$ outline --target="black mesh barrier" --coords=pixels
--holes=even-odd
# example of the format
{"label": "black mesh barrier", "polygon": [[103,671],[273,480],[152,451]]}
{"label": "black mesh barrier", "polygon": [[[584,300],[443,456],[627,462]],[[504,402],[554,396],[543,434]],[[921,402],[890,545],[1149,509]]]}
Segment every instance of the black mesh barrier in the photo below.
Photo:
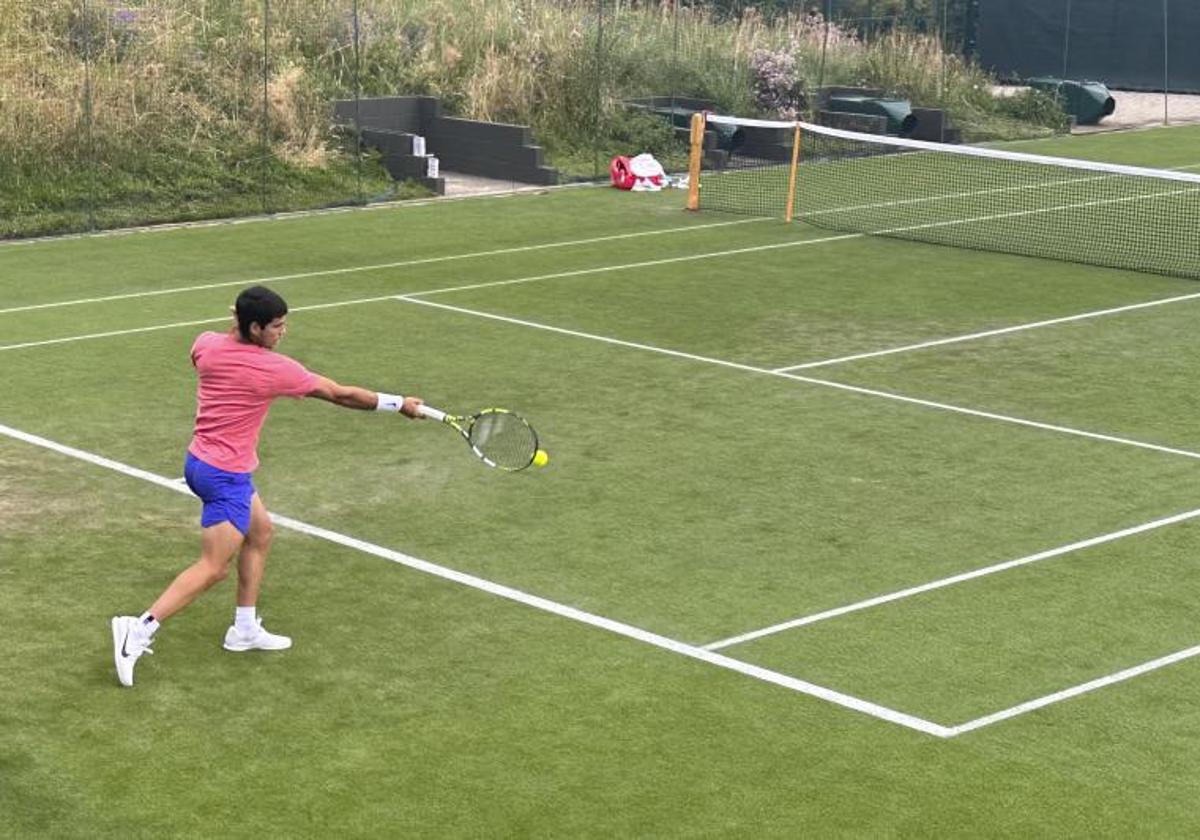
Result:
{"label": "black mesh barrier", "polygon": [[797,187],[797,219],[832,230],[887,236],[956,247],[1000,252],[1200,279],[1200,252],[1195,243],[1194,221],[1200,214],[1200,176],[1190,174],[905,141],[834,132],[815,126],[802,130],[802,161]]}
{"label": "black mesh barrier", "polygon": [[[892,237],[960,248],[991,251],[1200,279],[1200,250],[1196,246],[1194,220],[1200,216],[1200,175],[923,142],[838,130],[803,123],[795,190],[794,219],[839,232]],[[733,155],[725,168],[703,174],[700,184],[700,208],[781,217],[787,201],[790,165],[782,158],[794,124],[781,122],[773,129],[758,121],[742,122],[722,116],[721,122],[773,140],[757,147],[759,152]]]}
{"label": "black mesh barrier", "polygon": [[703,156],[705,168],[700,181],[700,209],[742,213],[764,217],[783,217],[786,213],[795,129],[794,124],[712,117],[707,123]]}

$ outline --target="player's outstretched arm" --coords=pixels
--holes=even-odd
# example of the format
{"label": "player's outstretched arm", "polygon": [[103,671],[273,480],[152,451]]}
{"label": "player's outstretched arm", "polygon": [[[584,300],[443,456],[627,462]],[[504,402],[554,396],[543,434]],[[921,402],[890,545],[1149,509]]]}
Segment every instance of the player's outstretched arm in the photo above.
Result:
{"label": "player's outstretched arm", "polygon": [[385,394],[355,386],[342,385],[326,377],[318,376],[315,386],[307,395],[347,408],[365,410],[398,411],[411,418],[420,418],[419,407],[424,402],[418,397]]}

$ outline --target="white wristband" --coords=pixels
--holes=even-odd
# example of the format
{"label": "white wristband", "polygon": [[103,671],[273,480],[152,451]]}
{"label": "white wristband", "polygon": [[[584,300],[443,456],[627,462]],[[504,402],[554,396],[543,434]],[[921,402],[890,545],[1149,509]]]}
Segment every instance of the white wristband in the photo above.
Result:
{"label": "white wristband", "polygon": [[400,412],[403,408],[405,397],[401,395],[393,395],[380,392],[376,395],[378,399],[376,409],[377,411],[396,412]]}

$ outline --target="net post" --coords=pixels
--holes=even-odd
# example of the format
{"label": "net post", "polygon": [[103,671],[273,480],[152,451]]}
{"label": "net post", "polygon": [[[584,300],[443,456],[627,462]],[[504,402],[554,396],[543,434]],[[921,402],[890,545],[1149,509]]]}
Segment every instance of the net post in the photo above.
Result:
{"label": "net post", "polygon": [[793,218],[801,140],[801,127],[799,122],[796,122],[794,130],[793,145],[788,183],[785,222],[790,223]]}
{"label": "net post", "polygon": [[703,150],[706,119],[703,111],[692,114],[690,130],[689,179],[688,194],[686,208],[691,211],[699,210],[700,205],[699,185]]}

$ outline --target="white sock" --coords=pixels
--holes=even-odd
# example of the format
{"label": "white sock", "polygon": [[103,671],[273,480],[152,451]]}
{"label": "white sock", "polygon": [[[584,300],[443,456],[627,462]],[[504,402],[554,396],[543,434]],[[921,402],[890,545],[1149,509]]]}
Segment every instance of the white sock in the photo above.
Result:
{"label": "white sock", "polygon": [[257,629],[256,610],[256,606],[237,606],[235,610],[235,627],[244,634],[248,634],[252,633]]}
{"label": "white sock", "polygon": [[137,625],[140,632],[147,639],[151,638],[161,625],[148,611],[140,616]]}

